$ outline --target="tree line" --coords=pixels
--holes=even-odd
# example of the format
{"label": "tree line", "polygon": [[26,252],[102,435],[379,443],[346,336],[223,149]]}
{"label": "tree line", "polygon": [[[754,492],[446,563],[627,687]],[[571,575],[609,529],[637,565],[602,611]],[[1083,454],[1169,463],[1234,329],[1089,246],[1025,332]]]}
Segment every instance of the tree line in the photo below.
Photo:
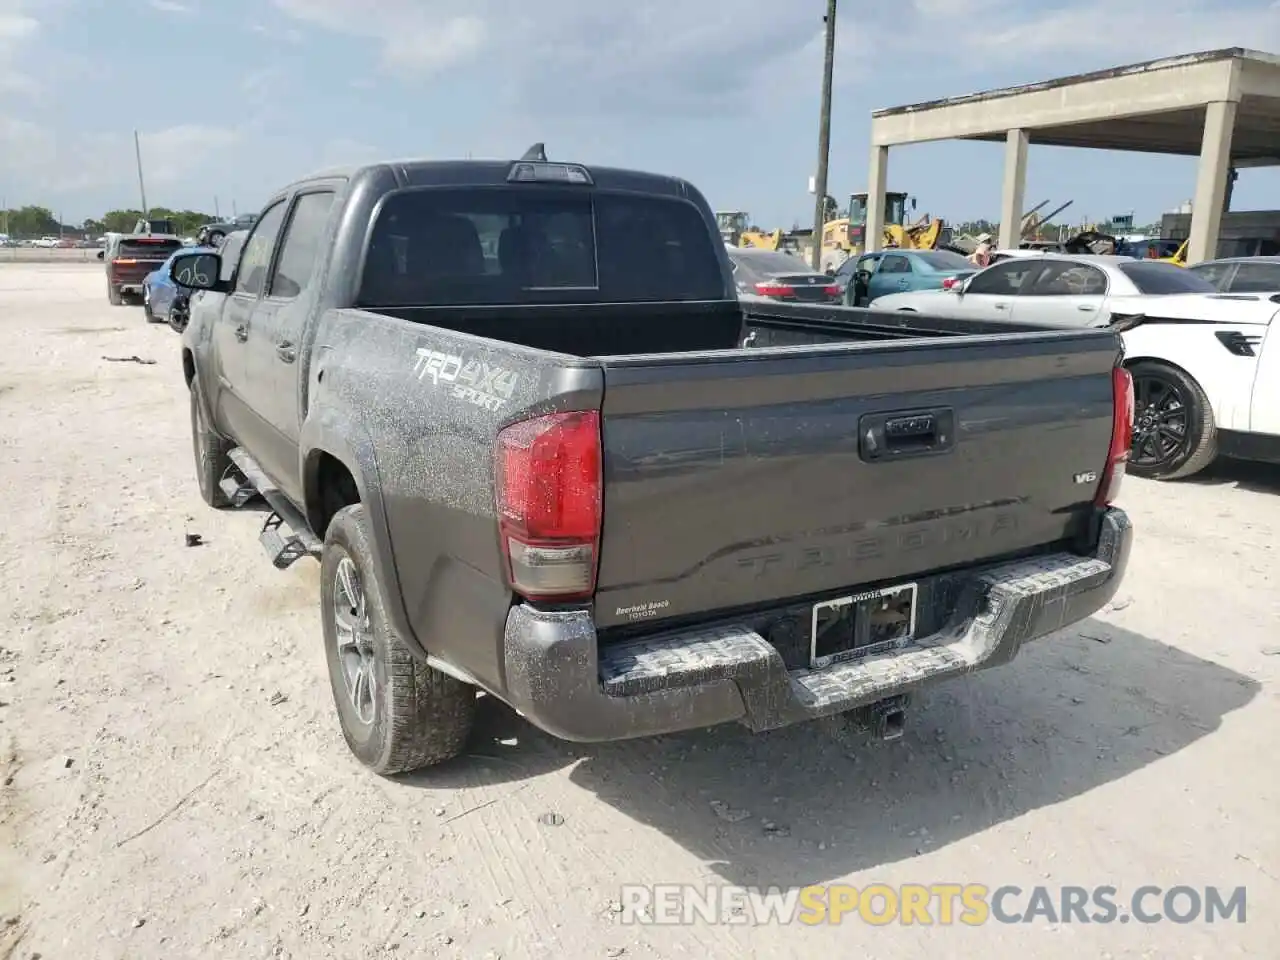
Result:
{"label": "tree line", "polygon": [[[92,239],[108,232],[132,232],[137,220],[144,216],[142,211],[134,209],[112,210],[97,218],[90,218],[77,223],[61,223],[50,209],[39,206],[25,206],[20,208],[0,210],[0,233],[15,237],[31,238],[45,236],[70,236],[87,235]],[[193,235],[201,226],[219,219],[211,214],[190,210],[174,210],[163,207],[152,207],[149,213],[150,218],[165,218],[173,221],[175,231],[180,235]]]}

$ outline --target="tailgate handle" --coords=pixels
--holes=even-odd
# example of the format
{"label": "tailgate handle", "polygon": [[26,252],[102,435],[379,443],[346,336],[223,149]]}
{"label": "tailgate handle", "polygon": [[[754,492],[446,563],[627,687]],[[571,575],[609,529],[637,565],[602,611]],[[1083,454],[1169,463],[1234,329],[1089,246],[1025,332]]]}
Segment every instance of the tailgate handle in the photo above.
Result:
{"label": "tailgate handle", "polygon": [[859,424],[859,452],[864,461],[900,459],[904,457],[948,452],[954,446],[954,412],[948,408],[869,415],[862,417]]}

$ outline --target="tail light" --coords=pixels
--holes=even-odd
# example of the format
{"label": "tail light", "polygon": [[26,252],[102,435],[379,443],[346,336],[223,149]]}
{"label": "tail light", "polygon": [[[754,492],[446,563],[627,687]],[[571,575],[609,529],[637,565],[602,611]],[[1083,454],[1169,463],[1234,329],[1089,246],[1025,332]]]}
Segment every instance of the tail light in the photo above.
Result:
{"label": "tail light", "polygon": [[1109,506],[1118,496],[1133,439],[1133,428],[1135,411],[1134,388],[1131,374],[1125,369],[1117,366],[1112,370],[1113,410],[1111,439],[1106,466],[1094,502],[1099,507]]}
{"label": "tail light", "polygon": [[824,287],[824,292],[827,296],[838,297],[842,292],[841,286],[833,284]]}
{"label": "tail light", "polygon": [[116,258],[111,262],[115,265],[136,265],[137,261],[136,259],[126,258]]}
{"label": "tail light", "polygon": [[766,282],[756,283],[756,291],[758,295],[769,297],[785,297],[790,296],[794,293],[794,289],[791,285]]}
{"label": "tail light", "polygon": [[514,591],[528,600],[566,601],[588,599],[595,591],[602,516],[602,447],[598,412],[589,411],[551,414],[511,425],[499,432],[496,447],[496,502],[501,540],[511,585]]}
{"label": "tail light", "polygon": [[962,281],[956,277],[947,277],[942,282],[942,290],[950,290],[957,286]]}

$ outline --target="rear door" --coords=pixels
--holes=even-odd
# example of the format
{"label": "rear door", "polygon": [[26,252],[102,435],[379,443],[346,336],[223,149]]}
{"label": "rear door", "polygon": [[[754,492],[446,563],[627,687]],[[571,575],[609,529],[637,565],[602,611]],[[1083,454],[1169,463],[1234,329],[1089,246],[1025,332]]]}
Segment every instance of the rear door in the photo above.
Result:
{"label": "rear door", "polygon": [[262,300],[257,304],[252,319],[254,343],[247,355],[246,397],[258,416],[264,420],[267,430],[265,443],[256,451],[261,466],[275,479],[286,494],[302,500],[298,455],[301,393],[299,353],[303,326],[315,303],[316,287],[314,277],[335,195],[333,187],[309,188],[296,196]]}
{"label": "rear door", "polygon": [[1106,274],[1095,266],[1086,263],[1048,258],[1042,261],[1041,269],[1019,286],[1018,296],[1014,300],[1013,315],[1018,322],[1060,327],[1080,327],[1105,322],[1106,316],[1104,306],[1108,285]]}
{"label": "rear door", "polygon": [[834,591],[910,582],[929,571],[961,566],[1069,540],[1088,521],[1097,484],[1088,477],[1102,471],[1109,449],[1112,421],[1112,368],[1120,351],[1118,337],[1105,331],[1059,331],[660,357],[607,358],[603,365],[604,515],[596,614],[602,628],[630,622],[638,609],[646,620],[727,611]]}
{"label": "rear door", "polygon": [[1013,257],[979,272],[972,276],[959,293],[944,302],[945,315],[963,319],[1012,320],[1015,302],[1024,283],[1030,281],[1038,273],[1043,261],[1040,257]]}
{"label": "rear door", "polygon": [[233,288],[227,297],[214,332],[214,342],[218,363],[218,398],[216,402],[216,414],[232,437],[256,449],[270,439],[264,428],[264,422],[255,412],[250,402],[248,354],[251,349],[264,348],[264,342],[253,342],[253,317],[266,283],[274,251],[287,209],[286,199],[281,198],[271,203],[247,239],[237,268]]}

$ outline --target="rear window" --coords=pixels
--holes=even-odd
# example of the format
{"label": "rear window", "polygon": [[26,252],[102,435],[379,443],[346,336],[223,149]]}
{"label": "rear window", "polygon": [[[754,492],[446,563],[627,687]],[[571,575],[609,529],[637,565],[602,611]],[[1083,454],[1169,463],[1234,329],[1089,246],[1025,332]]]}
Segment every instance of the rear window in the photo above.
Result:
{"label": "rear window", "polygon": [[916,262],[925,264],[929,269],[936,271],[952,271],[971,270],[975,269],[974,265],[966,258],[950,251],[936,250],[915,253]]}
{"label": "rear window", "polygon": [[1137,261],[1133,263],[1124,263],[1119,266],[1120,271],[1137,287],[1140,293],[1156,295],[1191,293],[1217,293],[1215,286],[1207,280],[1190,272],[1186,269],[1170,263]]}
{"label": "rear window", "polygon": [[763,251],[735,252],[729,254],[731,261],[739,265],[740,269],[757,276],[779,275],[789,273],[811,273],[812,271],[808,264],[786,253]]}
{"label": "rear window", "polygon": [[180,250],[183,245],[179,239],[141,238],[137,239],[121,239],[116,257],[124,258],[165,260],[176,251]]}
{"label": "rear window", "polygon": [[658,197],[533,186],[514,188],[428,189],[391,194],[382,205],[367,249],[359,300],[361,306],[433,306],[722,300],[726,294],[715,247],[723,241],[708,228],[697,208],[684,201]]}

